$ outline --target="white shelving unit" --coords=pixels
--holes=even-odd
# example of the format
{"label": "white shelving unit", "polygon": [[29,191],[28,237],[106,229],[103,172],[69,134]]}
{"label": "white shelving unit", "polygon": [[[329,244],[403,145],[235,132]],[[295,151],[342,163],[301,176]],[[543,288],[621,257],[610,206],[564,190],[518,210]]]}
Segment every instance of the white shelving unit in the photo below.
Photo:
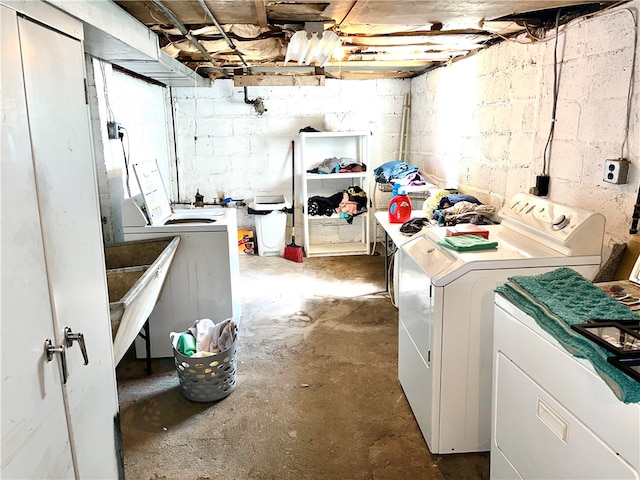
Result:
{"label": "white shelving unit", "polygon": [[318,174],[306,172],[317,167],[327,158],[350,158],[365,165],[370,168],[368,154],[368,132],[301,132],[299,139],[299,172],[302,194],[304,248],[306,256],[366,255],[370,253],[370,211],[352,217],[351,225],[337,214],[330,216],[310,216],[307,211],[308,199],[313,196],[329,197],[352,186],[358,186],[367,193],[367,205],[369,205],[369,177],[372,172]]}

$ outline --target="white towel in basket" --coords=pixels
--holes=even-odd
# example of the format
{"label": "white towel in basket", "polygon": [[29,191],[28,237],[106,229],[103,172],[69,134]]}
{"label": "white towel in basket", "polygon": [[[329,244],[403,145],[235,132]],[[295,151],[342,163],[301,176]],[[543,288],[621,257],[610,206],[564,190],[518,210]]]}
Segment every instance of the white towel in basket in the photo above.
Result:
{"label": "white towel in basket", "polygon": [[236,330],[235,325],[232,319],[228,318],[216,324],[210,319],[205,319],[197,320],[189,330],[196,339],[196,355],[207,353],[214,354],[222,352],[230,347],[235,339],[235,334]]}

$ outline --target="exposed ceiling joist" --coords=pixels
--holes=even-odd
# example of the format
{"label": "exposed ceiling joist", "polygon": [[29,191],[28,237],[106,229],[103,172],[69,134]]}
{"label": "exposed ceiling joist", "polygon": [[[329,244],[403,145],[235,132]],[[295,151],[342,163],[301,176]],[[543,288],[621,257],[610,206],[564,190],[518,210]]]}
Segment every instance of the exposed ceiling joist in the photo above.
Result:
{"label": "exposed ceiling joist", "polygon": [[256,12],[256,25],[263,27],[267,27],[268,25],[267,14],[266,9],[265,0],[254,0]]}
{"label": "exposed ceiling joist", "polygon": [[[239,67],[243,67],[246,73],[265,75],[300,75],[298,62],[284,64],[289,41],[297,31],[305,29],[305,24],[318,23],[339,36],[340,43],[325,66],[327,76],[343,78],[385,78],[418,75],[427,69],[446,65],[514,35],[528,35],[527,27],[536,27],[536,36],[552,34],[556,12],[560,9],[562,24],[626,2],[625,1],[559,0],[469,0],[459,2],[445,0],[115,0],[117,4],[155,32],[163,52],[208,78],[232,78]],[[177,21],[167,20],[154,5],[159,3],[172,12]],[[279,83],[294,82],[287,79],[273,81]],[[539,41],[531,35],[524,40]]]}
{"label": "exposed ceiling joist", "polygon": [[234,75],[233,79],[235,87],[262,86],[325,86],[325,75],[262,75]]}

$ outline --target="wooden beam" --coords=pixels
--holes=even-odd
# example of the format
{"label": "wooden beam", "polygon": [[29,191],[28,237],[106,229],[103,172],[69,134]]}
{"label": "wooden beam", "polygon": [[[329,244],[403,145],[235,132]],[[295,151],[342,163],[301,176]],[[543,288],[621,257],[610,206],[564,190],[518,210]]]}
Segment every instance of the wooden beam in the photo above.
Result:
{"label": "wooden beam", "polygon": [[254,0],[255,7],[257,18],[257,25],[261,27],[268,27],[265,0]]}
{"label": "wooden beam", "polygon": [[325,75],[238,75],[234,75],[234,87],[263,86],[325,86]]}

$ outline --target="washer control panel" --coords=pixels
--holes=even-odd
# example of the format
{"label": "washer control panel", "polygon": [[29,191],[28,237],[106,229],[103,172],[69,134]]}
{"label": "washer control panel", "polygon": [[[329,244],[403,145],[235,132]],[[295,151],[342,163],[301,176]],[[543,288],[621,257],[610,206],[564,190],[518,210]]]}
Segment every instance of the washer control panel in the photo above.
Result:
{"label": "washer control panel", "polygon": [[605,219],[601,214],[588,211],[580,208],[554,202],[548,199],[522,193],[518,193],[507,202],[499,213],[504,225],[539,241],[557,250],[565,251],[571,255],[596,254],[601,255]]}

